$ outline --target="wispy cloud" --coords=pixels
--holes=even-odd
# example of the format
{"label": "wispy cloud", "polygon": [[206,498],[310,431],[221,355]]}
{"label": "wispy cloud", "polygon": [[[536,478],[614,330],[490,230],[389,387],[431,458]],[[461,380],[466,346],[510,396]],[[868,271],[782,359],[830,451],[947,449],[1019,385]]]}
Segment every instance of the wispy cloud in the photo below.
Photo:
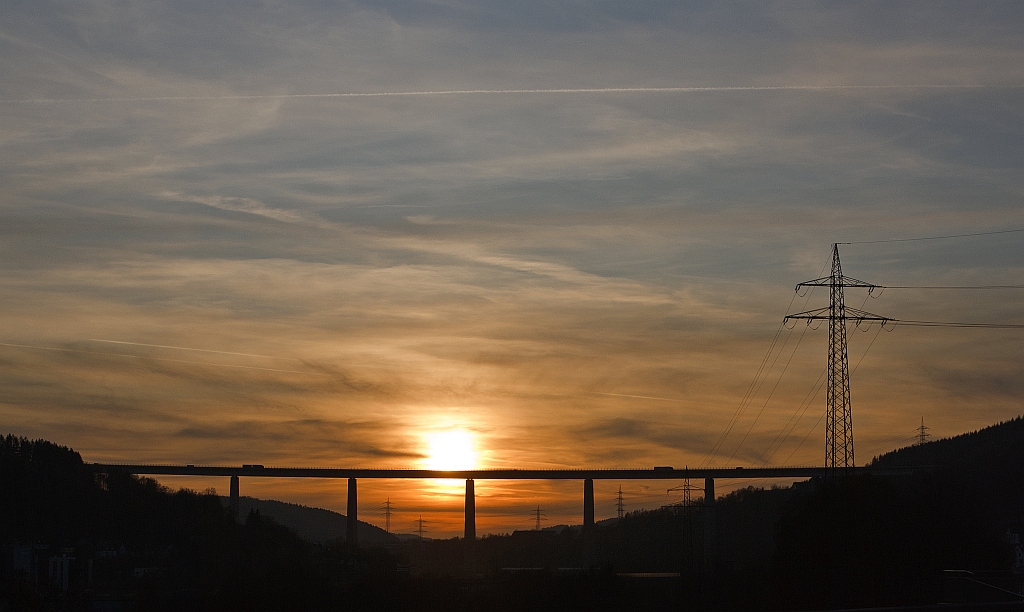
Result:
{"label": "wispy cloud", "polygon": [[[39,0],[0,4],[0,312],[0,418],[11,432],[71,444],[92,460],[407,466],[422,458],[424,433],[455,425],[474,432],[491,466],[682,465],[700,463],[731,420],[793,297],[792,284],[819,275],[831,242],[1019,228],[1024,114],[1024,9],[1020,3],[994,3],[982,12],[957,2],[742,4],[499,2],[269,3],[243,12],[205,4]],[[902,329],[878,336],[852,382],[857,440],[877,446],[925,418],[936,435],[953,434],[1017,414],[1022,345],[1009,335],[978,337]],[[846,273],[882,284],[1024,284],[1019,235],[994,235],[978,241],[842,247]],[[824,365],[825,333],[809,331],[771,400],[758,394],[740,414],[718,462],[756,463],[776,447],[773,461],[820,462],[819,404],[797,413]],[[876,300],[852,291],[846,303],[896,317],[1024,322],[1015,297],[887,291]],[[493,506],[507,512],[533,495],[578,510],[576,488],[549,483],[491,484]],[[345,501],[331,484],[250,483],[251,490],[327,506]],[[460,511],[457,496],[425,488],[387,489],[371,490],[445,516]],[[859,360],[871,337],[850,333],[850,350]]]}

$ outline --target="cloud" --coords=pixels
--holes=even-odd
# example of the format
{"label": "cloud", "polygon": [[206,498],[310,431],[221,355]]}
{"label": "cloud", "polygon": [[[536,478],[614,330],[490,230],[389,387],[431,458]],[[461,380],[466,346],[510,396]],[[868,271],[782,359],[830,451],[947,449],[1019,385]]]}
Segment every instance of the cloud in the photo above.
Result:
{"label": "cloud", "polygon": [[166,198],[196,202],[217,209],[261,216],[285,223],[303,223],[302,217],[293,211],[269,207],[259,201],[247,198],[212,196],[203,197],[197,196],[184,196],[174,193],[161,194]]}
{"label": "cloud", "polygon": [[339,457],[361,458],[370,461],[382,459],[411,460],[423,458],[424,454],[398,448],[387,448],[367,442],[367,438],[376,437],[382,442],[389,428],[387,424],[378,422],[357,422],[329,421],[318,419],[305,419],[289,421],[240,421],[224,424],[197,424],[182,428],[174,434],[189,441],[208,440],[227,444],[240,443],[256,448],[269,444],[290,444],[301,438],[309,453],[306,457],[311,460],[332,456]]}
{"label": "cloud", "polygon": [[[0,4],[0,100],[81,100],[2,105],[0,154],[0,342],[62,350],[0,347],[0,417],[11,431],[73,445],[92,460],[356,465],[417,462],[424,432],[457,425],[478,434],[488,462],[504,466],[681,465],[698,463],[727,427],[776,332],[798,281],[818,276],[834,242],[1024,227],[1020,204],[1022,62],[1020,4],[904,3],[888,6],[828,3],[715,5],[654,2],[290,2],[231,8],[208,3],[43,0]],[[937,436],[1015,416],[1020,345],[1014,341],[903,329],[879,336],[853,379],[857,440],[878,445],[925,416]],[[739,416],[718,460],[751,463],[778,445],[773,461],[819,462],[821,401],[795,417],[824,364],[826,336],[808,331],[770,402],[779,367]],[[847,274],[883,284],[1023,283],[1018,235],[980,241],[841,247]],[[900,318],[1024,322],[1014,295],[886,293],[863,308]],[[605,92],[313,97],[306,94],[580,89]],[[506,510],[534,495],[567,500],[575,489],[494,489]],[[125,355],[101,355],[89,337],[122,341]],[[857,360],[874,336],[850,334],[850,351]],[[278,489],[308,501],[318,494],[303,484]],[[436,510],[459,496],[424,494]],[[869,298],[851,290],[848,305]],[[793,418],[792,435],[775,440]],[[805,306],[825,305],[819,292]]]}

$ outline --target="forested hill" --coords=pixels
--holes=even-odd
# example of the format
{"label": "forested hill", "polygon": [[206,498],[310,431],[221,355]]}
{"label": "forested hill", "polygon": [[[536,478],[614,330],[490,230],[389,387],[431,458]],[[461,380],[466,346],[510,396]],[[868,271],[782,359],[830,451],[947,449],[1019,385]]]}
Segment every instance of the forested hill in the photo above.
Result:
{"label": "forested hill", "polygon": [[[254,512],[234,520],[215,494],[169,489],[152,480],[125,473],[93,474],[74,450],[53,443],[10,436],[0,437],[0,604],[0,609],[90,609],[91,604],[137,609],[177,609],[300,610],[321,607],[323,602],[351,599],[349,587],[337,581],[346,573],[370,566],[370,561],[350,554],[339,544],[316,547],[290,530]],[[71,563],[63,581],[53,578],[52,563]]]}
{"label": "forested hill", "polygon": [[980,467],[1006,469],[1024,465],[1024,417],[1019,417],[975,431],[948,438],[931,441],[925,444],[907,447],[892,451],[875,458],[870,465],[881,467],[932,467],[945,470],[962,468],[971,470]]}
{"label": "forested hill", "polygon": [[[260,514],[292,529],[303,538],[315,543],[327,543],[337,539],[345,540],[347,533],[347,517],[342,514],[329,510],[273,500],[263,500],[242,495],[239,499],[239,515],[244,517],[254,510]],[[399,538],[393,534],[388,534],[385,530],[363,521],[359,521],[357,536],[361,545],[377,545],[398,542]],[[227,507],[229,503],[229,497],[221,497],[222,504]]]}
{"label": "forested hill", "polygon": [[[634,587],[634,575],[678,572],[678,580],[664,583],[664,609],[682,609],[695,593],[715,598],[717,609],[786,610],[922,605],[949,600],[946,570],[969,570],[1005,581],[988,585],[971,578],[980,591],[963,596],[963,601],[1002,601],[1024,596],[1024,551],[1018,552],[1018,536],[1024,533],[1024,419],[1018,418],[971,433],[896,451],[875,459],[874,466],[922,468],[902,476],[860,475],[809,481],[793,488],[740,490],[719,499],[714,506],[684,506],[634,513],[586,532],[582,529],[481,538],[468,548],[462,540],[443,540],[361,550],[337,542],[318,545],[253,511],[236,523],[216,495],[161,487],[156,481],[123,473],[93,475],[75,451],[48,442],[0,437],[0,549],[0,609],[44,609],[53,602],[69,601],[86,610],[97,593],[138,603],[137,609],[441,609],[445,610],[538,609],[535,598],[560,593],[556,609],[656,609],[635,600],[652,586]],[[67,553],[80,562],[64,592],[54,590],[47,565]],[[306,518],[311,509],[272,504],[278,510],[299,511]],[[449,577],[474,575],[474,589]],[[14,562],[29,555],[36,561],[26,569]],[[334,529],[341,529],[340,515],[333,515]],[[531,569],[520,575],[504,568]]]}

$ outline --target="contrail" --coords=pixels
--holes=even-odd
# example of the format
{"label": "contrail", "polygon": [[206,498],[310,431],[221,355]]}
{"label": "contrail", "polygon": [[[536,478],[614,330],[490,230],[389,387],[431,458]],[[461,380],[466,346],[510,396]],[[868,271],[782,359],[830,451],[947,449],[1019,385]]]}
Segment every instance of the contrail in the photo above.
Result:
{"label": "contrail", "polygon": [[591,392],[591,394],[596,394],[610,396],[644,399],[664,401],[675,402],[684,401],[681,399],[665,398],[661,397],[649,396],[635,395],[614,393],[602,392]]}
{"label": "contrail", "polygon": [[299,94],[262,94],[215,96],[163,96],[141,97],[71,98],[42,98],[0,101],[7,104],[46,103],[153,102],[170,101],[218,101],[241,100],[326,98],[406,97],[421,96],[502,95],[529,94],[589,94],[612,93],[676,93],[733,92],[810,91],[943,89],[1020,89],[1023,85],[970,85],[905,84],[901,85],[804,85],[650,87],[588,88],[516,89],[470,89],[407,91],[319,93]]}
{"label": "contrail", "polygon": [[327,376],[327,375],[309,372],[250,366],[214,363],[175,359],[148,357],[119,353],[91,351],[29,345],[6,343],[0,343],[1,346],[34,349],[61,352],[83,353],[87,354],[109,356],[116,356],[144,360],[150,360],[200,365],[216,367],[220,367],[300,374],[311,376]]}
{"label": "contrail", "polygon": [[194,348],[164,345],[159,345],[124,341],[120,341],[101,339],[88,339],[89,342],[96,342],[136,346],[140,346],[169,349],[177,350],[203,352],[230,355],[256,357],[274,359],[285,359],[292,360],[295,358],[285,357],[275,357],[263,355],[243,353]]}

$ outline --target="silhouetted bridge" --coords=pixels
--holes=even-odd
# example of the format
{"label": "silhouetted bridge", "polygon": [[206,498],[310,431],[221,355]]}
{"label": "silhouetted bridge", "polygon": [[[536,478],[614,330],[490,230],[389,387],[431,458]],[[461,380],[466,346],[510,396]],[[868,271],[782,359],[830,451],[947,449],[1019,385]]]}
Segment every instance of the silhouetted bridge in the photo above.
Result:
{"label": "silhouetted bridge", "polygon": [[[705,479],[704,504],[711,509],[715,505],[714,480],[720,479],[814,478],[827,476],[835,471],[826,467],[692,468],[678,469],[666,466],[643,469],[499,469],[453,470],[270,467],[249,464],[238,467],[226,466],[121,464],[104,464],[94,463],[90,466],[95,473],[123,472],[144,475],[168,475],[230,477],[230,507],[237,517],[240,477],[291,478],[321,478],[348,479],[347,520],[348,542],[356,542],[357,506],[357,479],[464,479],[466,483],[465,512],[465,539],[476,538],[474,480],[582,480],[584,484],[583,528],[592,527],[595,520],[593,480],[660,480]],[[845,473],[890,476],[910,475],[914,470],[889,468],[855,467]]]}

